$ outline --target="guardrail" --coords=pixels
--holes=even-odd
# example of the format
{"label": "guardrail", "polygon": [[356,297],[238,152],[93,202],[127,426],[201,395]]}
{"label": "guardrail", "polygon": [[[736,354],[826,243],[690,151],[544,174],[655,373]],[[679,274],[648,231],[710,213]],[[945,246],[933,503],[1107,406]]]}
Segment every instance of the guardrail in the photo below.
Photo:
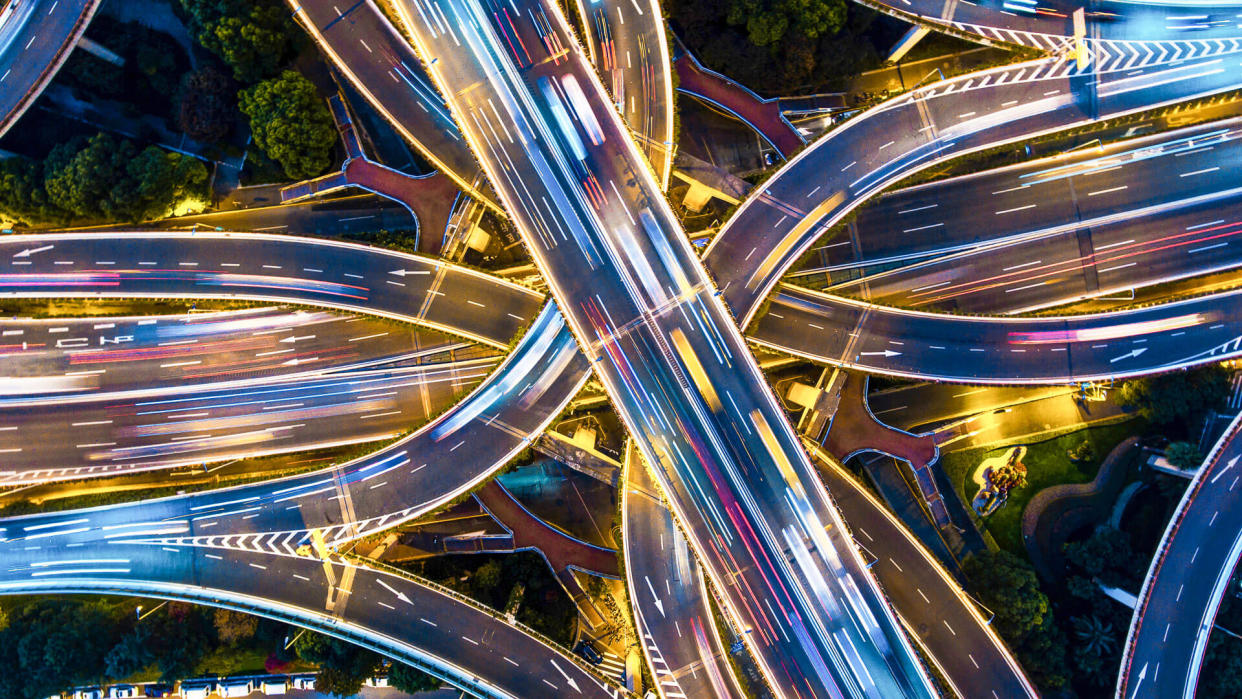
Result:
{"label": "guardrail", "polygon": [[414,584],[426,587],[449,597],[510,626],[536,639],[598,680],[605,685],[618,691],[623,696],[629,695],[629,691],[600,673],[596,668],[549,637],[481,603],[448,587],[383,562],[350,553],[337,554],[361,568],[370,568],[402,578]]}
{"label": "guardrail", "polygon": [[1116,692],[1119,697],[1129,681],[1129,668],[1137,641],[1138,634],[1147,606],[1150,601],[1152,583],[1163,563],[1173,539],[1180,527],[1186,512],[1195,496],[1200,492],[1206,476],[1222,453],[1229,447],[1242,429],[1242,413],[1239,413],[1230,424],[1226,431],[1210,451],[1192,482],[1185,492],[1172,516],[1150,565],[1139,594],[1118,674]]}
{"label": "guardrail", "polygon": [[13,109],[0,120],[0,136],[5,133],[41,94],[44,87],[48,84],[64,63],[83,34],[87,26],[93,18],[101,0],[87,0],[82,12],[72,28],[69,36],[52,60],[47,63],[35,82]]}
{"label": "guardrail", "polygon": [[0,584],[0,594],[25,594],[34,592],[80,594],[109,594],[130,593],[160,599],[189,601],[231,609],[311,629],[366,648],[426,671],[467,692],[488,699],[518,699],[512,695],[479,678],[464,668],[456,666],[398,639],[319,612],[312,612],[292,605],[195,585],[141,581],[94,581],[80,580],[8,583]]}

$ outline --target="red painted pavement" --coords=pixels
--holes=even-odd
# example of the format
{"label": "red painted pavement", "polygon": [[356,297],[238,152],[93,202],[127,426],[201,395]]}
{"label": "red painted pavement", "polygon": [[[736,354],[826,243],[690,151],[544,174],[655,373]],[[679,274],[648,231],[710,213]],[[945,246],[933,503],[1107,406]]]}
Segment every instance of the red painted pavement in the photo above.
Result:
{"label": "red painted pavement", "polygon": [[538,548],[555,571],[563,572],[571,565],[579,569],[608,576],[620,577],[615,551],[594,546],[569,536],[545,523],[525,509],[499,482],[493,480],[474,494],[489,513],[513,533],[514,548]]}
{"label": "red painted pavement", "polygon": [[787,159],[804,144],[797,132],[783,117],[776,99],[764,100],[743,86],[721,75],[704,69],[687,53],[683,53],[673,63],[679,79],[679,89],[716,103],[734,114],[763,135]]}
{"label": "red painted pavement", "polygon": [[445,229],[459,189],[448,177],[438,172],[426,177],[416,178],[364,158],[352,158],[346,165],[344,172],[348,182],[402,203],[413,211],[419,221],[419,251],[432,255],[439,255]]}

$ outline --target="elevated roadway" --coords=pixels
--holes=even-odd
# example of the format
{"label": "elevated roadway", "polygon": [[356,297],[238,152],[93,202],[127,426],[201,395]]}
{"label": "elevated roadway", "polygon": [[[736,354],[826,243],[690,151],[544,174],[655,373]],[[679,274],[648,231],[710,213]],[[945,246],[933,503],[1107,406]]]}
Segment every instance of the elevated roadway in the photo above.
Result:
{"label": "elevated roadway", "polygon": [[1242,469],[1237,466],[1242,456],[1242,440],[1237,439],[1242,423],[1242,415],[1235,419],[1204,461],[1174,512],[1144,580],[1124,648],[1116,692],[1116,697],[1195,697],[1203,656],[1218,610],[1242,551],[1242,489],[1237,488]]}
{"label": "elevated roadway", "polygon": [[718,699],[740,699],[746,695],[737,684],[736,676],[724,651],[708,600],[707,582],[685,539],[664,502],[658,486],[634,448],[627,448],[622,488],[622,536],[627,587],[642,650],[654,675],[657,693],[666,699],[680,699],[684,697],[714,697]]}
{"label": "elevated roadway", "polygon": [[586,30],[585,38],[590,57],[625,122],[629,126],[643,153],[651,164],[662,189],[668,188],[675,153],[672,81],[669,48],[662,10],[657,0],[626,2],[622,0],[575,0],[579,16]]}
{"label": "elevated roadway", "polygon": [[311,305],[360,314],[369,314],[431,328],[501,349],[532,319],[543,301],[542,294],[441,260],[335,241],[249,233],[116,232],[103,234],[77,233],[7,236],[0,245],[0,295],[25,297],[228,298]]}
{"label": "elevated roadway", "polygon": [[396,30],[373,0],[345,4],[332,0],[290,0],[294,15],[336,67],[354,86],[432,165],[453,179],[464,190],[495,209],[494,195],[490,193],[442,98],[428,80],[425,71],[407,42]]}
{"label": "elevated roadway", "polygon": [[6,370],[0,380],[0,407],[97,399],[101,396],[180,394],[192,389],[238,387],[268,380],[400,364],[408,365],[455,354],[484,357],[493,351],[422,328],[403,326],[370,317],[314,311],[291,311],[274,307],[215,312],[198,312],[182,315],[0,320],[0,354]]}
{"label": "elevated roadway", "polygon": [[1242,157],[1240,121],[1233,119],[1124,141],[1003,168],[912,187],[885,195],[858,211],[858,216],[838,235],[816,243],[816,261],[789,277],[832,292],[896,306],[988,313],[1024,310],[1228,268],[1242,261],[1238,244],[1231,244],[1230,211],[1242,198],[1228,174]]}
{"label": "elevated roadway", "polygon": [[1143,110],[1159,105],[1232,89],[1239,84],[1237,71],[1228,67],[1242,55],[1225,47],[1217,55],[1175,63],[1112,60],[1094,61],[1082,72],[1074,62],[1060,56],[969,74],[912,90],[860,115],[820,139],[753,192],[707,248],[705,260],[730,307],[744,326],[781,276],[829,230],[868,197],[904,177],[952,157],[1084,123]]}
{"label": "elevated roadway", "polygon": [[[660,191],[555,6],[518,2],[515,21],[496,7],[448,0],[401,7],[402,21],[423,57],[435,57],[431,69],[554,293],[571,328],[586,351],[649,463],[658,464],[659,479],[691,533],[689,537],[732,614],[755,632],[747,638],[773,684],[789,695],[818,696],[877,693],[932,694],[928,678],[852,547],[792,431],[733,324],[716,298]],[[431,11],[443,21],[426,23],[418,11]],[[569,109],[583,129],[572,126]]]}
{"label": "elevated roadway", "polygon": [[[146,525],[111,524],[106,509],[74,513],[78,522],[59,528],[24,530],[22,520],[6,520],[5,571],[0,577],[0,594],[76,593],[102,594],[133,593],[232,608],[318,630],[428,670],[475,696],[520,699],[536,695],[620,698],[625,692],[591,670],[586,664],[507,619],[448,591],[401,575],[361,566],[319,547],[307,546],[303,553],[260,553],[238,549],[160,546],[142,543],[146,531],[191,526],[184,520],[166,520]],[[109,527],[107,543],[90,549],[68,547],[72,536],[59,533],[81,528],[88,520],[92,528]],[[24,544],[42,533],[38,546]]]}
{"label": "elevated roadway", "polygon": [[893,376],[968,383],[1057,384],[1125,378],[1219,361],[1242,354],[1242,318],[1238,311],[1239,290],[1132,310],[1061,317],[1049,316],[1019,318],[958,316],[876,306],[793,287],[778,289],[766,314],[760,317],[748,335],[753,343],[819,362]]}
{"label": "elevated roadway", "polygon": [[99,6],[101,0],[17,0],[15,7],[2,15],[3,21],[0,25],[0,135],[5,134],[35,101],[68,58]]}
{"label": "elevated roadway", "polygon": [[323,376],[265,380],[260,384],[218,389],[198,388],[159,398],[102,396],[89,401],[66,403],[50,401],[36,405],[0,406],[0,454],[4,455],[0,484],[5,486],[26,485],[57,480],[95,478],[189,465],[205,467],[207,463],[363,443],[396,437],[453,404],[456,398],[487,376],[498,361],[494,357],[397,369],[348,371]]}
{"label": "elevated roadway", "polygon": [[1237,4],[1170,0],[1106,0],[1085,6],[1063,0],[995,0],[939,2],[935,0],[867,0],[863,4],[936,27],[944,27],[974,35],[983,41],[1008,43],[1044,50],[1057,50],[1068,45],[1075,32],[1073,12],[1085,8],[1084,28],[1086,36],[1116,43],[1159,40],[1169,45],[1240,37],[1242,32],[1232,19],[1242,7]]}

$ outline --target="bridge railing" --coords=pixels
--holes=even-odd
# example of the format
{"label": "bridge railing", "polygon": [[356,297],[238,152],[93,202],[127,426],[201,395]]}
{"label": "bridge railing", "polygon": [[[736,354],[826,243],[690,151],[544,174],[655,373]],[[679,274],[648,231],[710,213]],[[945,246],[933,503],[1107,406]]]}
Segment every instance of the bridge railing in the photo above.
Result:
{"label": "bridge railing", "polygon": [[1116,692],[1121,697],[1128,684],[1130,668],[1139,631],[1147,606],[1150,601],[1152,584],[1166,557],[1172,541],[1179,529],[1190,504],[1200,491],[1207,475],[1225,450],[1229,447],[1242,429],[1242,411],[1234,419],[1209,453],[1188,487],[1172,516],[1153,558],[1139,594],[1120,664]]}

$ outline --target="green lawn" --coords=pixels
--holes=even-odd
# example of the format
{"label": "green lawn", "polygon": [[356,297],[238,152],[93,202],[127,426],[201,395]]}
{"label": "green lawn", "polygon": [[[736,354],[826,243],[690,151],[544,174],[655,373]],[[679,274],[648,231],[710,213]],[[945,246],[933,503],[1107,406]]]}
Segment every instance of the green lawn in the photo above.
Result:
{"label": "green lawn", "polygon": [[[1026,553],[1021,538],[1021,515],[1026,505],[1035,494],[1046,487],[1062,484],[1088,482],[1094,478],[1102,461],[1113,448],[1124,439],[1136,433],[1141,424],[1136,419],[1122,422],[1079,430],[1040,442],[1025,445],[1028,450],[1023,462],[1027,468],[1027,487],[1011,492],[1007,504],[984,520],[984,526],[1001,547],[1023,557]],[[1007,447],[988,449],[971,449],[943,454],[939,462],[968,507],[977,487],[970,478],[982,459],[1002,454]],[[1066,455],[1066,451],[1079,445],[1085,439],[1090,439],[1095,449],[1095,458],[1090,461],[1074,464]]]}

